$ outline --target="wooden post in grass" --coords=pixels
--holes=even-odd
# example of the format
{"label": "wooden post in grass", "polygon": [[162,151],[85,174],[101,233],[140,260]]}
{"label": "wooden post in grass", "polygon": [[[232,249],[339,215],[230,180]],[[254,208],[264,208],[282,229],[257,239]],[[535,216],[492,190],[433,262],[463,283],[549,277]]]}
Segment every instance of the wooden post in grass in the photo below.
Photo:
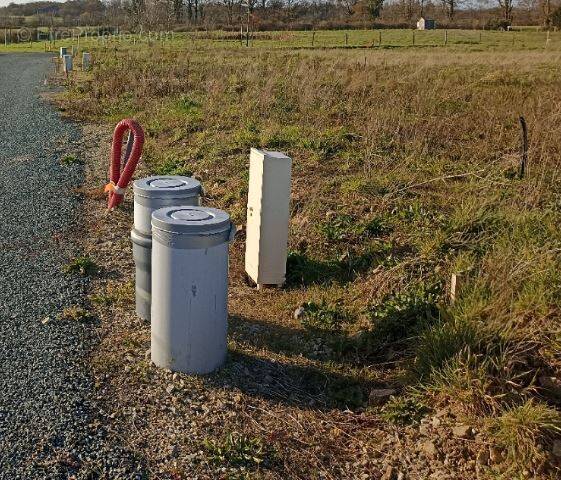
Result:
{"label": "wooden post in grass", "polygon": [[550,38],[550,32],[549,30],[547,31],[545,47],[547,48],[548,44],[549,46]]}
{"label": "wooden post in grass", "polygon": [[482,33],[480,30],[479,35],[479,43],[483,42],[482,41]]}
{"label": "wooden post in grass", "polygon": [[382,44],[382,33],[380,29],[379,34],[379,46],[383,45]]}
{"label": "wooden post in grass", "polygon": [[462,285],[463,276],[459,273],[452,273],[451,277],[450,288],[450,305],[454,305],[456,301],[459,296]]}
{"label": "wooden post in grass", "polygon": [[412,30],[412,44],[414,47],[415,43],[415,30]]}
{"label": "wooden post in grass", "polygon": [[527,170],[528,156],[528,136],[527,125],[524,117],[520,115],[519,120],[521,128],[522,152],[520,164],[519,169],[519,178],[524,178]]}
{"label": "wooden post in grass", "polygon": [[448,34],[447,30],[445,30],[444,35],[444,44],[447,45],[448,41]]}
{"label": "wooden post in grass", "polygon": [[348,46],[348,34],[349,33],[345,32],[345,45]]}
{"label": "wooden post in grass", "polygon": [[312,47],[314,46],[315,40],[315,33],[317,32],[313,31],[312,34],[312,41],[311,43]]}

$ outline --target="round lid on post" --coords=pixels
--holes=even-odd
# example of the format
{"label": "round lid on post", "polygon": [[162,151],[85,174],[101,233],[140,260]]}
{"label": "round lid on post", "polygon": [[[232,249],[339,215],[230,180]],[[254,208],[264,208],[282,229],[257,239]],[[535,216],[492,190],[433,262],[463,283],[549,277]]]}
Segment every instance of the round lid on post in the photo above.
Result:
{"label": "round lid on post", "polygon": [[159,209],[153,212],[152,217],[152,227],[167,232],[171,233],[195,235],[211,235],[229,231],[231,227],[230,216],[225,212],[221,210],[208,207],[191,206],[175,207],[167,207]]}
{"label": "round lid on post", "polygon": [[133,186],[134,195],[144,197],[151,198],[176,197],[181,198],[195,196],[201,194],[201,185],[199,181],[193,178],[184,176],[152,176],[134,181]]}

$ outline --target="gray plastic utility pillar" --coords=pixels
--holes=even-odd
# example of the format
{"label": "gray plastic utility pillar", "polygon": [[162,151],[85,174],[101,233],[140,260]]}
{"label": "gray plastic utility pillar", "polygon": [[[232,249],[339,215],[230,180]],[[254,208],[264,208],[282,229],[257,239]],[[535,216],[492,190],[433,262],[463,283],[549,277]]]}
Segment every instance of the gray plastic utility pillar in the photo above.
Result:
{"label": "gray plastic utility pillar", "polygon": [[151,298],[151,260],[152,238],[151,216],[154,211],[162,207],[171,206],[200,205],[201,183],[191,177],[177,176],[154,176],[137,180],[133,183],[134,198],[134,227],[130,234],[133,246],[133,253],[136,269],[135,294],[136,298],[136,312],[139,317],[145,320],[150,320]]}
{"label": "gray plastic utility pillar", "polygon": [[203,374],[211,372],[220,367],[226,358],[227,342],[228,258],[228,245],[235,235],[235,228],[226,212],[208,207],[169,207],[154,211],[152,218],[153,245],[152,256],[151,359],[157,366],[191,374]]}

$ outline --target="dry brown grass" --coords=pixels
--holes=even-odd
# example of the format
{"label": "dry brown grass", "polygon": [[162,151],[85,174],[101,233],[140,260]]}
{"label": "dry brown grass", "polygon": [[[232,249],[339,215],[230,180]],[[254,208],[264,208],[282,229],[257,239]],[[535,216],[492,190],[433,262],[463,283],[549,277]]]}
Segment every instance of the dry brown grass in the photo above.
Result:
{"label": "dry brown grass", "polygon": [[[117,429],[158,473],[215,478],[222,467],[241,476],[239,467],[213,464],[203,445],[205,438],[221,443],[226,432],[244,433],[248,440],[258,438],[271,447],[266,459],[249,477],[284,478],[376,478],[391,464],[417,479],[439,471],[461,478],[515,470],[554,476],[557,460],[545,454],[556,435],[536,428],[522,438],[521,452],[539,452],[532,456],[500,456],[489,464],[475,464],[475,456],[502,438],[486,422],[527,404],[558,418],[556,398],[540,388],[536,379],[544,375],[561,377],[559,305],[561,249],[558,159],[561,155],[561,79],[556,52],[448,52],[444,51],[316,52],[205,49],[177,52],[157,48],[121,51],[99,59],[92,76],[78,78],[63,100],[77,117],[113,121],[125,115],[136,115],[147,130],[144,172],[189,173],[201,179],[207,192],[206,203],[229,211],[237,223],[244,224],[249,146],[284,150],[294,158],[289,273],[287,288],[257,293],[244,282],[242,233],[231,249],[230,342],[231,359],[223,371],[207,379],[172,376],[151,367],[142,358],[149,341],[148,328],[134,319],[132,302],[111,283],[96,286],[98,313],[106,321],[95,369],[119,419]],[[104,269],[113,262],[114,242],[120,244],[120,281],[131,282],[132,259],[126,245],[131,209],[130,203],[110,217],[92,216],[91,231],[97,232],[90,252]],[[409,410],[425,404],[445,412],[442,423],[419,432],[418,427],[398,427],[383,421],[378,406],[368,407],[368,393],[372,387],[395,387],[408,401],[393,403],[384,418],[409,418]],[[530,175],[521,181],[515,177],[520,142],[517,117],[524,114],[530,129]],[[293,320],[292,311],[306,301],[325,309],[318,318],[344,318],[343,323],[320,325]],[[446,290],[451,273],[461,271],[466,281],[454,307],[447,304]],[[459,421],[471,423],[480,433],[469,440],[454,438],[449,428]],[[420,446],[427,436],[436,442],[437,457],[431,459]],[[96,171],[91,178],[102,183],[104,154],[94,155]],[[89,197],[87,211],[102,212],[103,202]]]}

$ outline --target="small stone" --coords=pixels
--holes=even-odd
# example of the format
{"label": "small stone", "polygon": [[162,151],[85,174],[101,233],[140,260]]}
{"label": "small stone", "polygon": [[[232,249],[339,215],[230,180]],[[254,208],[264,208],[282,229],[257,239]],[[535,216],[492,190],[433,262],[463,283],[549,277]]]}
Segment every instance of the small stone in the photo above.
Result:
{"label": "small stone", "polygon": [[433,441],[427,440],[421,444],[421,451],[429,458],[433,458],[437,456],[438,455],[438,451]]}
{"label": "small stone", "polygon": [[397,473],[393,466],[389,465],[388,465],[383,474],[380,480],[397,480]]}
{"label": "small stone", "polygon": [[42,319],[41,323],[44,325],[48,324],[51,320],[50,317],[44,317],[46,318]]}
{"label": "small stone", "polygon": [[472,434],[473,434],[472,429],[470,426],[464,425],[456,425],[452,430],[453,435],[460,438],[466,439],[471,438]]}
{"label": "small stone", "polygon": [[448,415],[448,410],[444,409],[441,409],[436,411],[435,417],[440,418],[442,418]]}
{"label": "small stone", "polygon": [[405,474],[403,472],[399,472],[397,478],[397,480],[404,480],[405,478]]}
{"label": "small stone", "polygon": [[186,461],[190,462],[196,459],[197,455],[197,453],[192,453],[194,454],[188,454],[183,457]]}
{"label": "small stone", "polygon": [[561,459],[561,440],[555,440],[553,443],[552,450],[552,454],[557,458]]}
{"label": "small stone", "polygon": [[151,349],[149,349],[145,351],[144,356],[145,360],[150,360],[151,358]]}
{"label": "small stone", "polygon": [[429,429],[427,425],[425,424],[423,424],[419,426],[419,431],[420,435],[426,436],[429,435]]}
{"label": "small stone", "polygon": [[178,373],[174,373],[172,376],[172,380],[174,381],[178,381],[179,379],[179,375]]}
{"label": "small stone", "polygon": [[433,428],[438,428],[441,424],[442,422],[440,418],[436,416],[435,415],[432,419],[432,424]]}
{"label": "small stone", "polygon": [[389,400],[391,396],[397,394],[395,389],[388,388],[386,389],[371,389],[369,396],[369,406],[381,406],[385,404]]}
{"label": "small stone", "polygon": [[264,378],[264,382],[267,383],[271,383],[273,381],[273,377],[269,375],[266,375]]}
{"label": "small stone", "polygon": [[478,454],[476,460],[476,464],[484,466],[488,465],[490,457],[489,451],[485,448],[481,450],[480,450]]}
{"label": "small stone", "polygon": [[175,445],[171,448],[170,453],[170,457],[175,458],[177,458],[179,455],[179,447],[176,445]]}
{"label": "small stone", "polygon": [[172,394],[174,392],[175,388],[176,387],[172,384],[166,387],[166,391],[168,394]]}
{"label": "small stone", "polygon": [[299,319],[305,314],[305,309],[303,306],[299,306],[294,312],[293,315],[294,319],[298,320]]}

